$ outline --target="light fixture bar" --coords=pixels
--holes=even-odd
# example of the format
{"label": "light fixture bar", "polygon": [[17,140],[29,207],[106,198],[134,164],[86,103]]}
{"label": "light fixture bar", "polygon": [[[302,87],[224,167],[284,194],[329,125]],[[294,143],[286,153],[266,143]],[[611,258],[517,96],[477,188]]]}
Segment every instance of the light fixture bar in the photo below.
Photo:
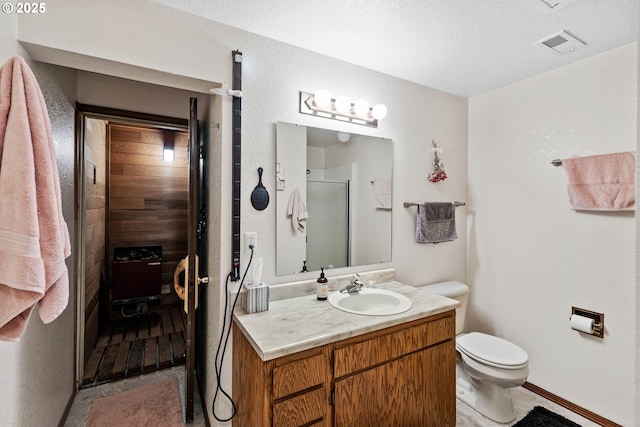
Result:
{"label": "light fixture bar", "polygon": [[347,112],[338,111],[336,104],[337,99],[331,99],[327,106],[318,106],[314,100],[314,94],[302,91],[300,91],[299,105],[300,113],[357,124],[367,126],[374,127],[378,127],[378,119],[371,116],[372,108],[369,108],[369,113],[366,115],[359,115],[354,112],[355,108],[355,104],[351,102]]}

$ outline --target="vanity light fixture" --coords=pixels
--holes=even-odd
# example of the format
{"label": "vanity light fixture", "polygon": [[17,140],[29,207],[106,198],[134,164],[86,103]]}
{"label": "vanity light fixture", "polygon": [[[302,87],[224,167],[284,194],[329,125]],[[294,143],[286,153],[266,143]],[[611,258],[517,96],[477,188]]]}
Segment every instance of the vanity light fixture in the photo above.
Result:
{"label": "vanity light fixture", "polygon": [[366,100],[359,100],[354,103],[346,96],[339,96],[333,99],[327,90],[320,90],[314,94],[301,91],[299,102],[300,113],[368,126],[377,127],[379,120],[387,116],[387,107],[382,104],[377,104],[372,107]]}

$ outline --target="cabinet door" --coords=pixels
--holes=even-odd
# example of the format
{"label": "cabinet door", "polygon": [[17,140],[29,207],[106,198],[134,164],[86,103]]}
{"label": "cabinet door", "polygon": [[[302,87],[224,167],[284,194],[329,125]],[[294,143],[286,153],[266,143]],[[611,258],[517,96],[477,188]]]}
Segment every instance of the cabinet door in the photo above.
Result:
{"label": "cabinet door", "polygon": [[335,382],[335,426],[384,427],[410,426],[423,427],[446,427],[455,425],[455,341],[449,341],[408,355],[396,360]]}

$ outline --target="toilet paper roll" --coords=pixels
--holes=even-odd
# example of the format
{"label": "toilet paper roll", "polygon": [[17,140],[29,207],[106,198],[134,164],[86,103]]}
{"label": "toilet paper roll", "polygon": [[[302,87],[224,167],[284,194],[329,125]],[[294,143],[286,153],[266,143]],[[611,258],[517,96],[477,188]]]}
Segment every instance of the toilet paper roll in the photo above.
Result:
{"label": "toilet paper roll", "polygon": [[570,320],[570,324],[572,329],[589,334],[593,334],[594,319],[588,317],[582,316],[576,314],[572,314]]}

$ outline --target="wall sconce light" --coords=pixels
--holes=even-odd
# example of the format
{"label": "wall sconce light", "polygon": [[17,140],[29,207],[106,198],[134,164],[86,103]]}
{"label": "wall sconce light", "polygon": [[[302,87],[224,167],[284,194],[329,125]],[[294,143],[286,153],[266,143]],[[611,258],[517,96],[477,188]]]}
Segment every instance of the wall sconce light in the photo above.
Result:
{"label": "wall sconce light", "polygon": [[333,99],[327,90],[319,90],[316,94],[300,91],[300,113],[305,114],[374,127],[378,126],[378,120],[383,119],[387,114],[387,107],[383,104],[376,104],[372,108],[366,100],[359,100],[354,103],[346,96],[339,96]]}
{"label": "wall sconce light", "polygon": [[164,136],[163,159],[166,162],[174,162],[174,143],[175,137],[172,132],[164,132]]}

